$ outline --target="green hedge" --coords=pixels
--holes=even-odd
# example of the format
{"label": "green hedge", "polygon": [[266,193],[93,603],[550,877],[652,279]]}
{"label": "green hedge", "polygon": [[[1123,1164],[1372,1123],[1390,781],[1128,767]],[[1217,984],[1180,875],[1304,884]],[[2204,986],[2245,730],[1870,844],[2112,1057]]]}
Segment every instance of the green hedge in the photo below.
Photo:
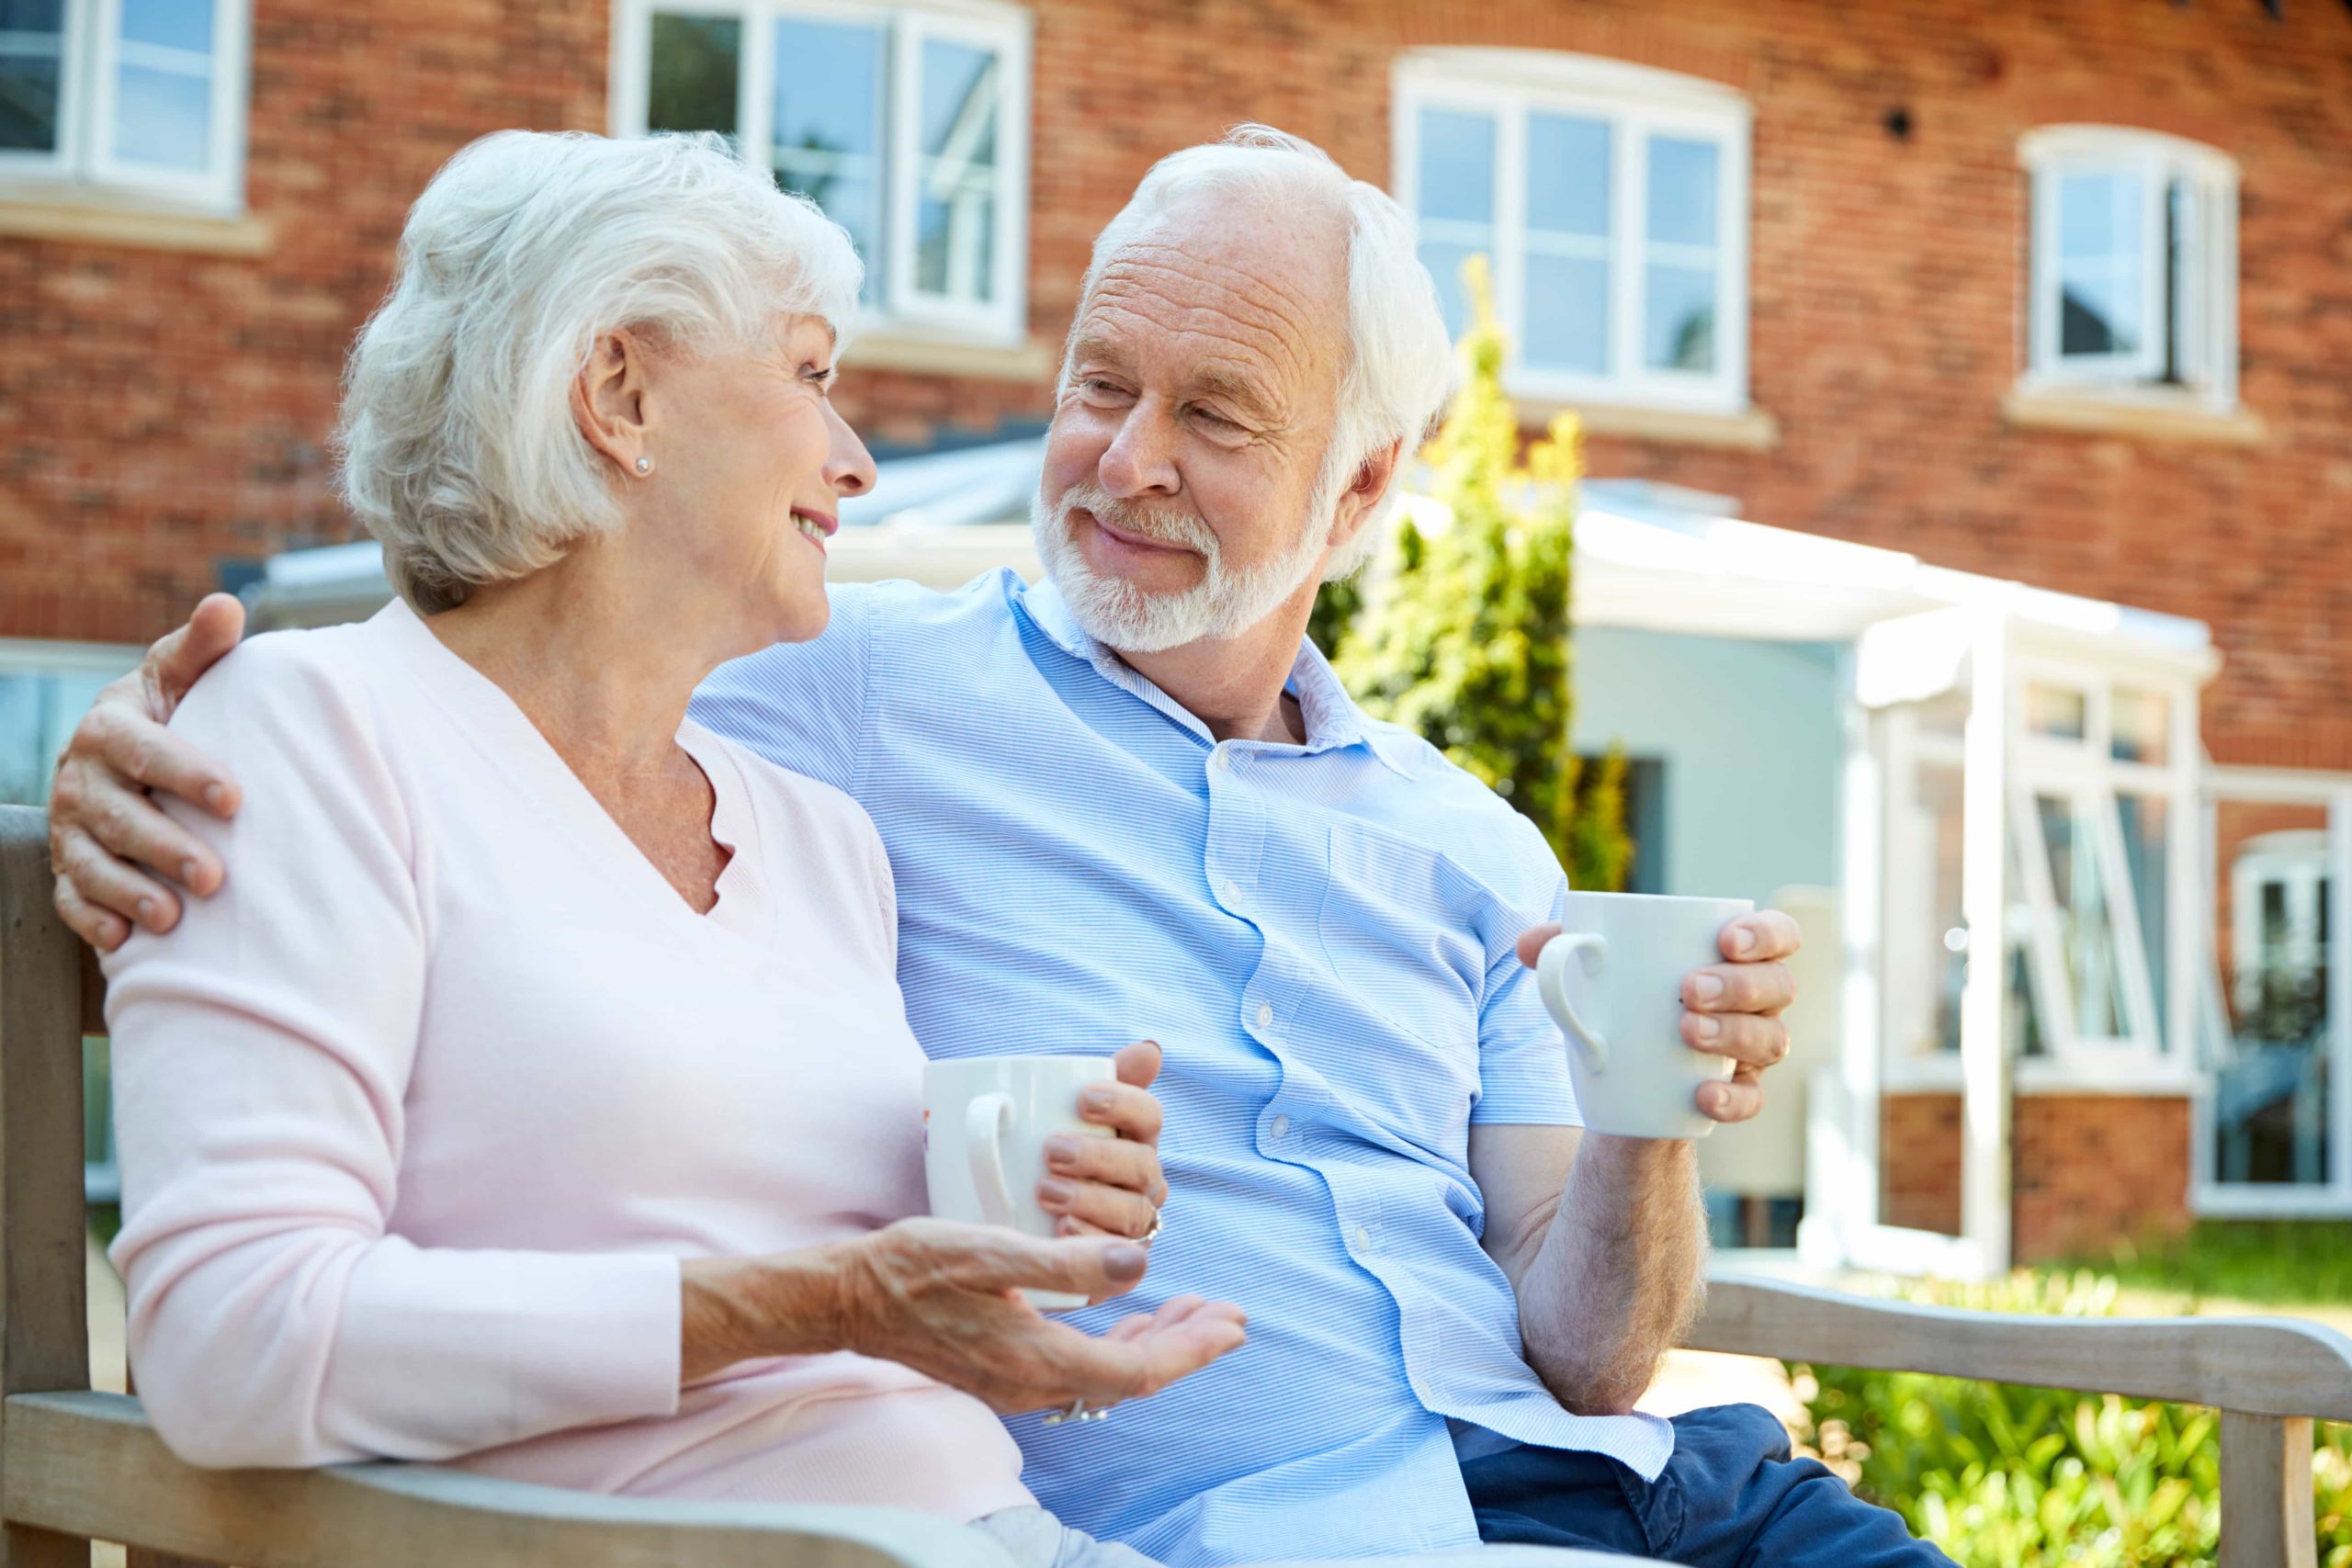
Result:
{"label": "green hedge", "polygon": [[[1831,1367],[1791,1367],[1812,1428],[1799,1436],[1863,1495],[1903,1513],[1912,1529],[1969,1568],[2209,1563],[2215,1556],[2219,1520],[2218,1416],[2207,1409],[2021,1386]],[[2085,1272],[2069,1277],[2024,1275],[1983,1286],[1918,1285],[1903,1290],[1905,1299],[1984,1310],[2085,1316],[2114,1314],[2115,1280]],[[2352,1427],[2322,1425],[2314,1464],[2319,1559],[2324,1568],[2352,1568]]]}

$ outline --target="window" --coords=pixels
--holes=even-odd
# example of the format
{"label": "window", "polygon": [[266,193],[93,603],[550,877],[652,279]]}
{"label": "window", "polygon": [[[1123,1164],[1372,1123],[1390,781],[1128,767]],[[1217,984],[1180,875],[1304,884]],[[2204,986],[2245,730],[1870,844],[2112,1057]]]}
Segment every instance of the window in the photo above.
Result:
{"label": "window", "polygon": [[980,340],[1015,341],[1026,327],[1024,300],[1029,24],[1024,12],[976,2],[925,9],[760,0],[626,0],[616,47],[615,117],[617,134],[708,130],[724,132],[750,163],[770,169],[780,186],[811,197],[851,234],[868,267],[864,304],[875,323],[908,323]]}
{"label": "window", "polygon": [[242,207],[248,0],[0,0],[0,180],[131,195],[200,209],[232,212]]}
{"label": "window", "polygon": [[1588,57],[1514,51],[1430,50],[1408,55],[1397,70],[1395,165],[1400,198],[1419,221],[1421,258],[1435,278],[1450,325],[1458,334],[1467,321],[1460,268],[1473,254],[1491,258],[1497,312],[1513,344],[1512,389],[1537,398],[1732,413],[1746,410],[1748,105],[1729,88],[1663,72]]}
{"label": "window", "polygon": [[2211,149],[2155,133],[2092,126],[2051,127],[2027,136],[2020,152],[2031,183],[2032,226],[2028,380],[2041,387],[2189,397],[2225,410],[2235,401],[2236,169],[2227,157]]}
{"label": "window", "polygon": [[47,803],[52,766],[64,742],[102,686],[137,665],[140,649],[25,642],[0,642],[0,803],[40,806]]}

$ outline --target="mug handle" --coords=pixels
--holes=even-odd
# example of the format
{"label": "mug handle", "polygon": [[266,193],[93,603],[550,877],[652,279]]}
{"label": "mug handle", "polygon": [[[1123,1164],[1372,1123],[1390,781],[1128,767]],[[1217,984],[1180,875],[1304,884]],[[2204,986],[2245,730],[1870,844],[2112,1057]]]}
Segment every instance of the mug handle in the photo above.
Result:
{"label": "mug handle", "polygon": [[1606,1039],[1585,1024],[1568,998],[1566,982],[1566,966],[1571,955],[1583,954],[1583,966],[1588,976],[1598,976],[1607,948],[1604,939],[1596,932],[1564,933],[1549,941],[1539,954],[1537,976],[1541,998],[1584,1059],[1588,1070],[1598,1075],[1607,1070]]}
{"label": "mug handle", "polygon": [[1010,1227],[1015,1224],[1015,1211],[1004,1167],[1003,1140],[1012,1130],[1015,1106],[1010,1094],[996,1092],[976,1097],[967,1106],[966,1122],[967,1147],[971,1175],[984,1223]]}

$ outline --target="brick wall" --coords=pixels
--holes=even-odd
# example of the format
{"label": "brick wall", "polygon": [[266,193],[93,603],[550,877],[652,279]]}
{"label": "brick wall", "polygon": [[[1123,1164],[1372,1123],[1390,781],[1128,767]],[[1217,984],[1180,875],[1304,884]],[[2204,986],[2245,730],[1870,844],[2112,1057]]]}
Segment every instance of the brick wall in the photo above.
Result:
{"label": "brick wall", "polygon": [[[1036,6],[1031,326],[1050,341],[1065,328],[1091,235],[1158,153],[1255,117],[1314,136],[1365,177],[1387,177],[1389,66],[1399,48],[1447,42],[1596,52],[1731,83],[1755,103],[1752,392],[1782,433],[1768,454],[1596,437],[1591,466],[1734,494],[1754,518],[1915,551],[1936,561],[2207,619],[2229,659],[2206,706],[2207,737],[2220,761],[2352,768],[2352,16],[2314,3],[2273,22],[2253,0],[1825,7],[1792,0],[1361,1],[1309,9],[1215,0],[1043,0]],[[255,0],[249,197],[279,235],[269,255],[244,259],[11,239],[0,242],[0,404],[13,430],[0,474],[0,635],[140,639],[170,623],[224,562],[348,533],[328,493],[323,448],[342,350],[382,286],[404,204],[448,152],[490,128],[604,126],[609,0],[439,0],[358,8],[333,0]],[[2271,434],[2254,450],[2011,429],[1997,412],[2018,367],[2023,188],[2015,147],[2026,130],[2075,118],[2142,125],[2215,143],[2242,163],[2243,391]],[[1043,415],[1046,386],[878,371],[844,386],[844,405],[881,441]],[[1900,106],[1916,128],[1898,141],[1881,123]]]}
{"label": "brick wall", "polygon": [[1883,1096],[1881,1111],[1881,1220],[1886,1224],[1951,1235],[1958,1235],[1962,1223],[1961,1136],[1961,1100],[1957,1094],[1888,1094]]}
{"label": "brick wall", "polygon": [[[2013,1252],[2021,1264],[2103,1252],[2117,1242],[2178,1234],[2188,1226],[2190,1106],[2187,1099],[2148,1096],[2026,1094],[2014,1100],[2011,1148]],[[1890,1094],[1882,1106],[1882,1220],[1887,1224],[1957,1235],[1961,1217],[1961,1111],[1957,1094]]]}

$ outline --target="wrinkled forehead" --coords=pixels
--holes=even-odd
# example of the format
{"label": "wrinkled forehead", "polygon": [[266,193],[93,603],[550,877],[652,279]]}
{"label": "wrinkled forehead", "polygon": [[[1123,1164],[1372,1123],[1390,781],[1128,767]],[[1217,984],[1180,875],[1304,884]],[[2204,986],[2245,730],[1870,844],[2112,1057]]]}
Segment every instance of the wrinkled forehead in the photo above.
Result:
{"label": "wrinkled forehead", "polygon": [[1131,357],[1135,373],[1164,375],[1197,370],[1228,380],[1238,378],[1261,384],[1264,394],[1303,414],[1330,405],[1345,370],[1346,236],[1335,215],[1303,214],[1258,198],[1205,193],[1184,198],[1139,231],[1106,263],[1079,323],[1078,341]]}

